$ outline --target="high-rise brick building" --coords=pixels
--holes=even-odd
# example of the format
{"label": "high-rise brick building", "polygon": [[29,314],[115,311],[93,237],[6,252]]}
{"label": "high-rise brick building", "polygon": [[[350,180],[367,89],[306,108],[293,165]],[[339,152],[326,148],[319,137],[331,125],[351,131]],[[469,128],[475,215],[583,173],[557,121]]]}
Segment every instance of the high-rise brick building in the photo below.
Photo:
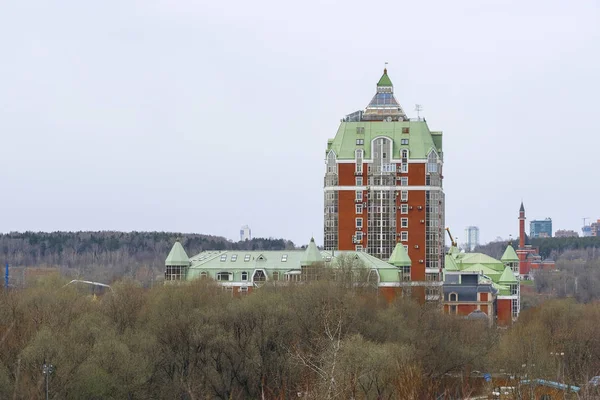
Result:
{"label": "high-rise brick building", "polygon": [[410,281],[438,281],[444,258],[444,194],[442,186],[442,168],[443,162],[442,133],[430,130],[424,118],[408,118],[395,97],[392,83],[385,69],[376,87],[376,94],[364,110],[354,112],[343,118],[334,139],[328,141],[326,153],[326,170],[324,184],[325,205],[324,210],[324,250],[345,250],[364,251],[385,261],[389,258],[397,242],[404,244],[412,263],[410,269]]}

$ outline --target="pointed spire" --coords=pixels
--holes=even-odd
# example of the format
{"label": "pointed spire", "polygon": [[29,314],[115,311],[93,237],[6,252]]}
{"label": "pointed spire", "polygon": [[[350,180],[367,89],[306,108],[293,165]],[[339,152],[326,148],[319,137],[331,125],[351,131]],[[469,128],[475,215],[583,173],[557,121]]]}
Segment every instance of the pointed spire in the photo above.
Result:
{"label": "pointed spire", "polygon": [[523,212],[525,212],[524,205],[523,206],[523,201],[521,201],[520,210],[518,211]]}
{"label": "pointed spire", "polygon": [[506,262],[512,262],[519,261],[519,259],[514,249],[511,244],[509,244],[506,249],[501,258],[501,261]]}
{"label": "pointed spire", "polygon": [[321,254],[315,243],[314,238],[311,239],[300,261],[301,266],[308,266],[314,263],[324,261]]}
{"label": "pointed spire", "polygon": [[384,71],[382,76],[378,82],[377,85],[379,87],[393,87],[393,85],[387,73],[387,68],[384,68]]}
{"label": "pointed spire", "polygon": [[518,282],[514,274],[510,268],[506,267],[503,272],[498,281],[498,283],[503,284],[513,284]]}
{"label": "pointed spire", "polygon": [[402,243],[398,242],[395,247],[388,261],[388,263],[393,265],[397,267],[406,266],[411,266],[411,260],[406,251]]}
{"label": "pointed spire", "polygon": [[173,246],[165,262],[165,266],[189,266],[190,264],[189,257],[178,239]]}

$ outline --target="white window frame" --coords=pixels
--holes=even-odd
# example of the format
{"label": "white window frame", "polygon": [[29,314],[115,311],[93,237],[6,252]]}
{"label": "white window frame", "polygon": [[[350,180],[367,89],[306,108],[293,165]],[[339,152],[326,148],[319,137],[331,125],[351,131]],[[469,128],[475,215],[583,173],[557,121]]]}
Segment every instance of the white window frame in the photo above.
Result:
{"label": "white window frame", "polygon": [[401,204],[400,209],[401,207],[401,214],[408,214],[408,204]]}
{"label": "white window frame", "polygon": [[408,201],[408,191],[406,190],[402,190],[401,193],[401,201],[405,202]]}
{"label": "white window frame", "polygon": [[400,240],[403,242],[407,242],[408,240],[408,231],[401,231],[400,234]]}
{"label": "white window frame", "polygon": [[358,149],[356,150],[355,151],[355,172],[358,173],[362,173],[363,171],[363,163],[364,153],[362,149]]}
{"label": "white window frame", "polygon": [[401,166],[401,172],[404,173],[408,173],[408,169],[409,165],[408,163],[402,163]]}
{"label": "white window frame", "polygon": [[354,199],[362,201],[363,199],[363,191],[361,190],[357,190],[356,193],[356,198]]}
{"label": "white window frame", "polygon": [[[221,271],[216,274],[216,280],[219,281],[227,282],[228,281],[233,281],[233,274],[230,272],[225,271]],[[222,279],[223,274],[224,275],[227,275],[228,279]]]}
{"label": "white window frame", "polygon": [[357,217],[359,218],[355,218],[355,224],[356,228],[363,228],[363,218],[361,217]]}
{"label": "white window frame", "polygon": [[404,159],[408,159],[409,153],[408,149],[402,149],[401,152],[401,158]]}
{"label": "white window frame", "polygon": [[355,210],[356,214],[362,214],[363,212],[363,207],[362,203],[360,204],[356,204],[355,206]]}
{"label": "white window frame", "polygon": [[355,178],[355,185],[358,186],[363,186],[363,177],[361,176]]}
{"label": "white window frame", "polygon": [[406,217],[402,217],[400,223],[401,221],[400,227],[403,228],[408,228],[408,218]]}
{"label": "white window frame", "polygon": [[355,247],[355,251],[358,252],[363,252],[363,246],[361,245],[356,245]]}
{"label": "white window frame", "polygon": [[363,232],[361,231],[356,231],[355,234],[355,239],[358,240],[362,241],[363,239]]}
{"label": "white window frame", "polygon": [[400,180],[400,185],[403,186],[408,186],[408,177],[401,177]]}
{"label": "white window frame", "polygon": [[[243,281],[248,281],[248,273],[247,271],[242,271],[240,277],[242,282]],[[245,279],[244,277],[245,274]]]}

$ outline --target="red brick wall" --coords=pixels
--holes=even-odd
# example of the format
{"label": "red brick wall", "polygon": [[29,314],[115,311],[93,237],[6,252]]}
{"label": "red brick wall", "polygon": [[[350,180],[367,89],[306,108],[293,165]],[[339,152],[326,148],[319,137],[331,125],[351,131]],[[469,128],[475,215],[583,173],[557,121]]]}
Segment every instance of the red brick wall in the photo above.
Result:
{"label": "red brick wall", "polygon": [[512,321],[512,303],[510,299],[497,299],[497,324],[500,326],[507,326],[511,325]]}

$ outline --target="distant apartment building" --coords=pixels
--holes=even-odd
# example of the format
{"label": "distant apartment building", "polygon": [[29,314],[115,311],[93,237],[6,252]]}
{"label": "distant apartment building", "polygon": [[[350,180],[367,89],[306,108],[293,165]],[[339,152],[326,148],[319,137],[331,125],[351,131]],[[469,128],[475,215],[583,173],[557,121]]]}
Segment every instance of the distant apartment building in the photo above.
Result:
{"label": "distant apartment building", "polygon": [[249,226],[247,225],[245,225],[241,227],[240,232],[240,241],[252,240],[251,234],[251,230]]}
{"label": "distant apartment building", "polygon": [[562,230],[557,230],[554,235],[554,237],[558,238],[573,237],[577,237],[579,236],[577,232],[573,230],[566,230],[560,229]]}
{"label": "distant apartment building", "polygon": [[409,118],[394,96],[394,89],[386,68],[376,86],[376,93],[365,109],[354,112],[343,118],[334,138],[328,141],[325,156],[326,170],[324,180],[324,247],[326,251],[363,251],[382,260],[389,260],[398,242],[403,245],[411,259],[410,276],[412,281],[439,280],[444,260],[444,194],[442,186],[443,153],[442,148],[442,132],[430,130],[425,118]]}
{"label": "distant apartment building", "polygon": [[530,223],[530,238],[545,238],[552,237],[552,222],[551,218],[547,218],[543,220],[532,220]]}
{"label": "distant apartment building", "polygon": [[476,248],[475,247],[479,245],[479,228],[476,226],[468,226],[465,230],[465,246],[466,250],[471,251],[472,251]]}
{"label": "distant apartment building", "polygon": [[582,228],[582,237],[591,237],[592,235],[592,229],[590,225],[584,225]]}
{"label": "distant apartment building", "polygon": [[600,220],[597,220],[597,221],[593,223],[590,225],[591,231],[591,236],[595,236],[596,237],[600,236]]}

